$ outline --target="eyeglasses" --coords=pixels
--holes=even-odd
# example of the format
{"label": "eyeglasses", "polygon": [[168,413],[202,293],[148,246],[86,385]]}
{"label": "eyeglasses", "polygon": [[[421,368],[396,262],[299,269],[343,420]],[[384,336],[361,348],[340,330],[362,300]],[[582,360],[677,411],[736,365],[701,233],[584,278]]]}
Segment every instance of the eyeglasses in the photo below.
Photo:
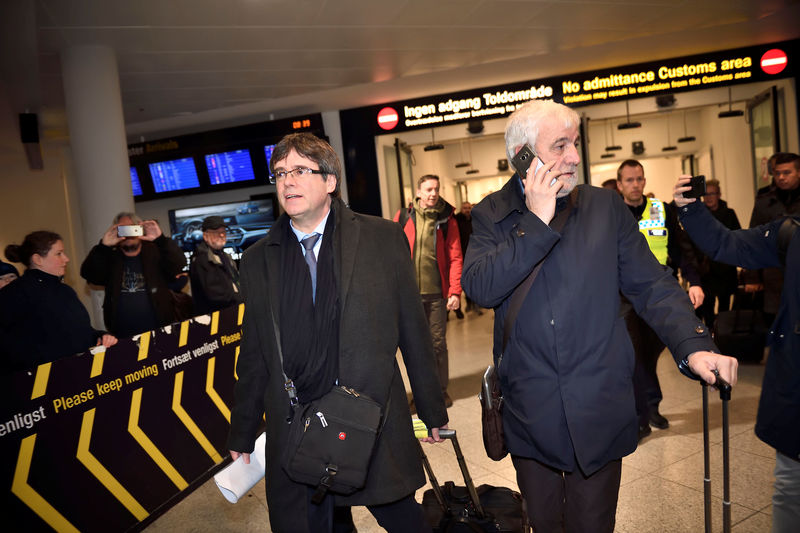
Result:
{"label": "eyeglasses", "polygon": [[298,167],[291,170],[285,171],[283,170],[275,172],[269,176],[270,183],[274,184],[284,179],[288,176],[293,176],[302,177],[311,174],[328,174],[324,171],[306,168],[307,167]]}

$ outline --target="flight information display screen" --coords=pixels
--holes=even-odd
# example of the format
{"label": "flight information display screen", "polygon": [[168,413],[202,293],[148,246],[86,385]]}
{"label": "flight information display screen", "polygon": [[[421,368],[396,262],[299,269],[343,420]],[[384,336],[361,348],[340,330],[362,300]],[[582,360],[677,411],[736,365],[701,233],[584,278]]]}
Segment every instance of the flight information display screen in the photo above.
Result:
{"label": "flight information display screen", "polygon": [[192,157],[189,157],[180,159],[148,164],[155,192],[161,193],[196,188],[200,186],[194,161]]}
{"label": "flight information display screen", "polygon": [[130,167],[130,173],[133,196],[139,196],[143,194],[137,171],[135,167]]}
{"label": "flight information display screen", "polygon": [[255,179],[253,168],[250,156],[249,150],[244,149],[239,150],[205,155],[205,160],[211,185],[215,185],[248,181]]}

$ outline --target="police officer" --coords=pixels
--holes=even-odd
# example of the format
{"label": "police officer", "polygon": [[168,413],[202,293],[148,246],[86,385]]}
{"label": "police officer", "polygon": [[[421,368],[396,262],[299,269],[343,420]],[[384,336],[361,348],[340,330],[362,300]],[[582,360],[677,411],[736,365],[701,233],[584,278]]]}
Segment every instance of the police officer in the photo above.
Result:
{"label": "police officer", "polygon": [[[700,283],[700,276],[694,263],[690,245],[681,231],[674,211],[660,200],[645,196],[644,191],[646,183],[643,166],[636,160],[627,160],[622,162],[617,171],[617,187],[625,203],[631,211],[652,252],[660,264],[672,267],[674,271],[680,266],[683,277],[690,283],[689,297],[695,309],[703,303],[704,295]],[[651,433],[650,426],[665,430],[669,424],[667,419],[658,412],[662,395],[656,371],[658,357],[665,347],[655,333],[633,310],[623,297],[623,308],[629,333],[636,353],[636,364],[634,372],[634,389],[639,420],[639,440]]]}

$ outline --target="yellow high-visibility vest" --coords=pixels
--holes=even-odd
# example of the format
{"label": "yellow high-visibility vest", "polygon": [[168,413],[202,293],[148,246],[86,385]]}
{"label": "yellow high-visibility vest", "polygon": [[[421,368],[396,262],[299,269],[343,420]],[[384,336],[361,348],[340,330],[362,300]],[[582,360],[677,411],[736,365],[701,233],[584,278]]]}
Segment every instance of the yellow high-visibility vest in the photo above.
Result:
{"label": "yellow high-visibility vest", "polygon": [[661,265],[666,265],[668,253],[667,249],[668,233],[666,226],[665,205],[659,200],[650,198],[646,198],[646,204],[641,219],[638,223],[640,232],[644,235],[651,251]]}

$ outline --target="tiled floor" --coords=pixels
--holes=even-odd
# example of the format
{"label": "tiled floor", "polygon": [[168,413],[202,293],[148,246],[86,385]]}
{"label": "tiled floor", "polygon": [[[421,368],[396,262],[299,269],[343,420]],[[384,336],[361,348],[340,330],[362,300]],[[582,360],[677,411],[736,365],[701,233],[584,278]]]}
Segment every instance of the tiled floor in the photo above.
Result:
{"label": "tiled floor", "polygon": [[[659,374],[664,395],[661,411],[670,421],[670,429],[653,431],[632,455],[624,458],[616,531],[622,533],[703,532],[703,450],[701,386],[679,374],[671,358],[666,352],[660,359]],[[463,321],[452,316],[448,326],[451,378],[450,393],[456,403],[449,409],[450,426],[458,431],[459,441],[476,485],[487,484],[516,487],[515,473],[509,457],[498,463],[486,458],[480,432],[480,412],[477,397],[482,372],[490,361],[492,311],[485,311],[482,317],[470,312]],[[733,532],[738,533],[769,532],[771,525],[771,498],[775,458],[774,451],[755,437],[753,430],[764,366],[740,367],[739,385],[734,389],[730,406],[731,490]],[[147,528],[147,533],[172,532],[269,532],[263,481],[245,498],[233,506],[224,499],[211,479]],[[714,532],[722,529],[722,479],[721,410],[719,396],[713,390],[710,395],[713,518]],[[424,446],[439,481],[460,480],[460,474],[452,448],[448,443]],[[353,512],[359,533],[371,533],[381,531],[366,509],[357,507]],[[419,500],[427,486],[416,493]]]}

